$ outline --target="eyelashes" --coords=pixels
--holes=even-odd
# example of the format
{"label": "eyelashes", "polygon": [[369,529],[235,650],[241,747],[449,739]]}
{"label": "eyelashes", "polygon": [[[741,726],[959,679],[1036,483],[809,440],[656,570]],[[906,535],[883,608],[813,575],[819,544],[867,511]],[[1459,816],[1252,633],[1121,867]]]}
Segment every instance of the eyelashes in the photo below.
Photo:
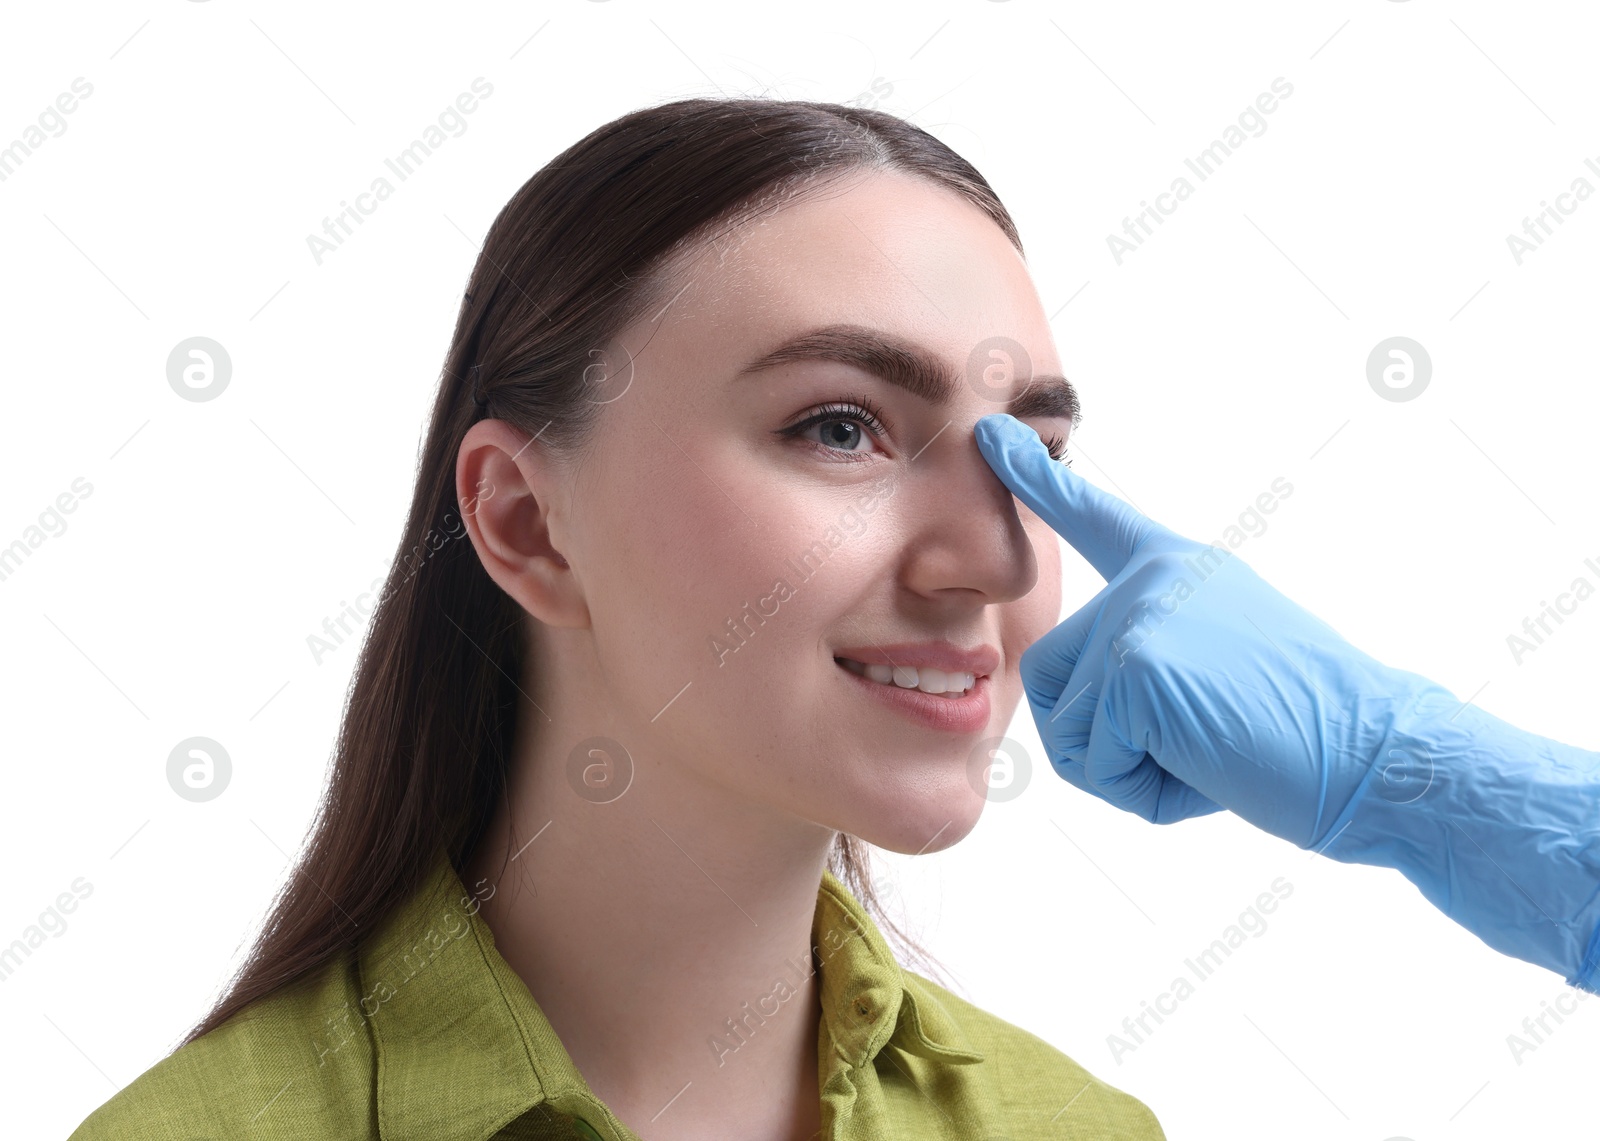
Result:
{"label": "eyelashes", "polygon": [[[775,434],[786,439],[796,438],[820,424],[843,422],[856,423],[879,440],[893,429],[881,408],[865,395],[859,395],[848,401],[834,401],[813,410],[796,423],[778,430]],[[1073,462],[1066,455],[1066,440],[1058,433],[1043,441],[1052,459],[1070,468]],[[838,448],[815,441],[808,441],[818,448],[835,456],[847,457],[849,463],[865,461],[871,453],[852,449]]]}
{"label": "eyelashes", "polygon": [[[776,434],[785,439],[798,437],[821,423],[852,422],[865,429],[879,440],[890,432],[890,424],[881,409],[864,394],[847,401],[831,402],[814,410],[796,423],[779,430]],[[866,459],[870,453],[835,447],[815,441],[810,441],[815,447],[835,455],[847,457],[848,462],[859,462]]]}

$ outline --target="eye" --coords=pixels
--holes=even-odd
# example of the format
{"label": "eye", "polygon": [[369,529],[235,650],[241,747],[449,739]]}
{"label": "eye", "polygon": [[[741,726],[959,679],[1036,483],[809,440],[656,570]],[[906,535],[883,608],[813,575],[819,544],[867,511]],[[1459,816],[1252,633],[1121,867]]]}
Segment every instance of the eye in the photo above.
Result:
{"label": "eye", "polygon": [[[860,396],[849,402],[832,402],[813,410],[796,423],[779,430],[777,434],[784,438],[805,438],[823,452],[844,457],[851,462],[863,462],[871,453],[860,446],[870,440],[880,439],[889,432],[881,412],[866,396]],[[820,438],[809,435],[816,428],[821,428]]]}

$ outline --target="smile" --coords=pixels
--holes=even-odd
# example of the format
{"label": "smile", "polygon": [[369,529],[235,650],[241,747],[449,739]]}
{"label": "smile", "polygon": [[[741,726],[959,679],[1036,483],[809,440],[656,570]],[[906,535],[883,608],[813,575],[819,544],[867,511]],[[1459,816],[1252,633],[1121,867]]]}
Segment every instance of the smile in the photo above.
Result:
{"label": "smile", "polygon": [[916,689],[928,694],[950,698],[958,698],[975,687],[976,678],[973,673],[948,672],[931,666],[920,667],[901,665],[865,664],[852,659],[836,657],[835,661],[848,671],[880,684],[905,689]]}
{"label": "smile", "polygon": [[[934,667],[889,666],[882,663],[865,664],[853,659],[835,656],[834,661],[845,678],[845,684],[856,689],[874,705],[893,711],[928,729],[968,736],[982,732],[989,724],[991,708],[990,690],[993,678],[987,673],[941,671]],[[953,691],[949,686],[962,686]]]}

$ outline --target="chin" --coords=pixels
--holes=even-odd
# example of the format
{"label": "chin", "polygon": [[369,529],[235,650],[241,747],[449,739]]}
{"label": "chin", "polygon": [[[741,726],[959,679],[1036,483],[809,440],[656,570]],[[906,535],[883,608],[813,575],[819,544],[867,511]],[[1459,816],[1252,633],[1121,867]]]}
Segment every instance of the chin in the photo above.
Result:
{"label": "chin", "polygon": [[949,848],[963,840],[976,826],[986,802],[972,790],[964,786],[959,792],[932,802],[916,804],[916,812],[907,812],[907,802],[902,802],[872,821],[867,829],[853,834],[879,848],[904,855],[930,854]]}

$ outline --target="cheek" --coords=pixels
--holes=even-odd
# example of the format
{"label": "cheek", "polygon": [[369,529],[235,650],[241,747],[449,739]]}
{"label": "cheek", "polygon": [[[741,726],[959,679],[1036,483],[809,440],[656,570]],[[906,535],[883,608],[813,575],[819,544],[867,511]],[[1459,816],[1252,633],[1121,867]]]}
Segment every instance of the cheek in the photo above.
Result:
{"label": "cheek", "polygon": [[[640,439],[608,441],[616,461],[600,469],[580,508],[591,522],[593,540],[586,551],[585,586],[590,596],[595,635],[607,672],[642,701],[665,689],[652,713],[691,678],[696,686],[681,699],[685,706],[716,695],[727,704],[773,690],[772,672],[794,662],[815,639],[813,611],[826,600],[825,575],[804,583],[806,557],[823,537],[826,522],[838,514],[823,497],[805,494],[769,460],[764,464],[736,442],[718,444],[715,431],[693,434],[682,451],[646,420]],[[826,561],[844,561],[841,552]]]}
{"label": "cheek", "polygon": [[749,557],[738,540],[750,530],[734,504],[684,455],[701,441],[680,435],[677,424],[629,394],[605,410],[594,445],[578,478],[569,508],[574,527],[581,535],[579,558],[573,563],[587,603],[599,676],[590,681],[608,688],[607,697],[645,724],[682,686],[723,618],[710,621],[716,601],[739,571],[735,560]]}
{"label": "cheek", "polygon": [[648,630],[651,651],[659,661],[681,662],[703,648],[707,636],[720,627],[731,600],[736,610],[752,585],[766,573],[761,543],[752,539],[763,532],[760,516],[740,506],[750,499],[702,459],[699,469],[669,445],[614,472],[590,507],[604,532],[598,553],[605,587],[602,600],[629,617],[631,637]]}

